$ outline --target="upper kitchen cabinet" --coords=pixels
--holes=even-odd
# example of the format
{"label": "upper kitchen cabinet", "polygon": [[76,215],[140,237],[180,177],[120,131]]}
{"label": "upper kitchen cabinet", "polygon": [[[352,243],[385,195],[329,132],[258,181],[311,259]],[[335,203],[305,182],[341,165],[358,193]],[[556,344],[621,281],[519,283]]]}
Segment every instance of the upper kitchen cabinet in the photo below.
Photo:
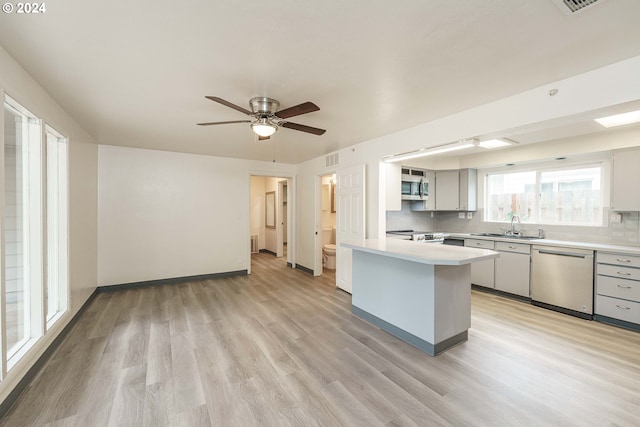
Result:
{"label": "upper kitchen cabinet", "polygon": [[473,211],[477,210],[477,169],[463,169],[459,170],[436,171],[435,176],[435,191],[437,195],[435,199],[435,209],[439,211]]}
{"label": "upper kitchen cabinet", "polygon": [[640,178],[640,149],[620,151],[613,154],[613,164],[612,203],[611,210],[621,212],[640,211],[640,193],[637,188]]}
{"label": "upper kitchen cabinet", "polygon": [[400,211],[402,206],[401,204],[402,200],[401,189],[401,173],[402,165],[395,163],[381,163],[384,169],[386,188],[386,205],[385,209],[388,211]]}

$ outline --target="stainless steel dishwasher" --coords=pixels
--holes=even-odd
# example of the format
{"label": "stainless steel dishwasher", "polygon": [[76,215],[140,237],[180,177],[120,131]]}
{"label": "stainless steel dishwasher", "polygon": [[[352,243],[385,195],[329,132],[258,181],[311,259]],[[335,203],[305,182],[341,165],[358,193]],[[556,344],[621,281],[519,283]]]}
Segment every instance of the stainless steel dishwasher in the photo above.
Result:
{"label": "stainless steel dishwasher", "polygon": [[532,249],[531,274],[531,299],[533,304],[541,306],[591,320],[593,313],[593,275],[594,251],[588,250],[560,247],[534,245]]}

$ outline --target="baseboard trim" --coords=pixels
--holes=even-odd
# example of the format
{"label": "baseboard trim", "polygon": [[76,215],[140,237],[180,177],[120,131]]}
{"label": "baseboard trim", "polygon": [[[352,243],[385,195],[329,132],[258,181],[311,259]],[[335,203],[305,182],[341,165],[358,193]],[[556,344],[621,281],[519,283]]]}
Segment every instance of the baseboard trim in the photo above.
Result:
{"label": "baseboard trim", "polygon": [[298,265],[297,263],[295,268],[301,270],[306,273],[313,275],[314,274],[314,270],[312,269],[310,269],[299,264]]}
{"label": "baseboard trim", "polygon": [[101,293],[104,292],[112,292],[121,290],[150,287],[168,284],[176,284],[194,281],[206,280],[222,278],[249,274],[247,270],[239,270],[235,271],[189,276],[154,280],[138,282],[133,282],[121,284],[101,286],[97,287],[97,292]]}
{"label": "baseboard trim", "polygon": [[398,327],[385,321],[374,315],[356,306],[352,305],[352,313],[357,316],[415,347],[431,356],[435,356],[456,345],[462,342],[467,341],[468,337],[468,331],[466,330],[447,339],[439,343],[434,344],[420,338]]}
{"label": "baseboard trim", "polygon": [[501,296],[515,300],[517,300],[528,303],[531,303],[531,298],[522,296],[491,288],[486,287],[479,285],[472,284],[471,286],[473,290]]}
{"label": "baseboard trim", "polygon": [[2,420],[10,411],[26,388],[37,375],[44,365],[66,336],[90,304],[95,298],[98,293],[96,288],[72,318],[40,356],[4,400],[0,404],[0,420]]}
{"label": "baseboard trim", "polygon": [[594,320],[599,322],[608,324],[619,327],[638,332],[640,332],[640,325],[638,324],[625,321],[613,318],[606,316],[594,314]]}
{"label": "baseboard trim", "polygon": [[265,253],[270,254],[274,256],[277,256],[277,253],[267,249],[260,249],[259,252],[261,253]]}

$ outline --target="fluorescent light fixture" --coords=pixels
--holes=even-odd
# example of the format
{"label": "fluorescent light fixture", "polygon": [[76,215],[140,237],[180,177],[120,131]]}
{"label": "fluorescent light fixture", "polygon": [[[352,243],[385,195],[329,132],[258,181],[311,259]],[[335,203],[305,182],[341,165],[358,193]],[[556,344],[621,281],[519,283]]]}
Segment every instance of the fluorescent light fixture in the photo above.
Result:
{"label": "fluorescent light fixture", "polygon": [[607,128],[629,124],[633,123],[640,122],[640,110],[624,113],[601,118],[595,119],[596,122],[603,126]]}
{"label": "fluorescent light fixture", "polygon": [[278,128],[273,124],[266,118],[263,118],[258,121],[251,124],[251,129],[252,127],[253,132],[262,137],[269,137],[275,133]]}
{"label": "fluorescent light fixture", "polygon": [[391,156],[384,159],[385,162],[394,162],[407,160],[422,157],[439,154],[469,148],[475,147],[474,143],[462,141],[462,143],[458,142],[429,148],[423,148],[419,150],[414,151],[397,155]]}
{"label": "fluorescent light fixture", "polygon": [[500,139],[492,139],[490,140],[482,141],[478,142],[477,146],[487,149],[497,148],[512,145],[514,144],[514,142],[506,140]]}

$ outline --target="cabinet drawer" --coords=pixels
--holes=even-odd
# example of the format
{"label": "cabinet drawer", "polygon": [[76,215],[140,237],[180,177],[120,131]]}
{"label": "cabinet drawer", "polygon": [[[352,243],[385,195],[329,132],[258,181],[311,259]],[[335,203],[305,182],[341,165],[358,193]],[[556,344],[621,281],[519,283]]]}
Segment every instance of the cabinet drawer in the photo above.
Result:
{"label": "cabinet drawer", "polygon": [[596,308],[595,310],[596,314],[605,316],[633,323],[640,324],[640,303],[627,301],[625,300],[599,295],[596,296]]}
{"label": "cabinet drawer", "polygon": [[640,256],[630,255],[617,253],[606,253],[598,251],[597,256],[596,262],[601,263],[616,265],[631,267],[636,267],[640,268]]}
{"label": "cabinet drawer", "polygon": [[621,279],[605,276],[598,275],[597,278],[597,294],[638,302],[640,302],[640,281]]}
{"label": "cabinet drawer", "polygon": [[634,280],[640,280],[640,269],[636,268],[632,268],[606,264],[597,264],[597,275],[604,275],[619,278]]}
{"label": "cabinet drawer", "polygon": [[525,254],[530,254],[531,245],[527,244],[518,243],[500,242],[499,241],[495,243],[495,250],[509,252],[513,252]]}
{"label": "cabinet drawer", "polygon": [[493,241],[488,240],[472,239],[465,239],[465,246],[470,247],[472,247],[484,249],[491,249],[493,250],[495,246],[495,242]]}

